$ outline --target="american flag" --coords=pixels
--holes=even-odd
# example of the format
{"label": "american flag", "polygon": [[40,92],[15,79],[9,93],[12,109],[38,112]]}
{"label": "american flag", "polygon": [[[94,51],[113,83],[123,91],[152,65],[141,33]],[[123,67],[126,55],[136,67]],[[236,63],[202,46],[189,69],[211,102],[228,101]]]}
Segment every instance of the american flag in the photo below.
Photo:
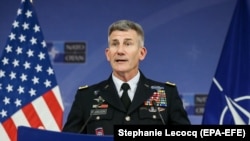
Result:
{"label": "american flag", "polygon": [[19,8],[17,11],[17,16],[12,25],[11,33],[9,35],[5,47],[3,48],[2,55],[0,59],[0,141],[13,141],[17,140],[17,134],[18,126],[25,126],[33,128],[38,128],[55,131],[61,131],[63,122],[63,113],[64,109],[59,88],[56,79],[55,73],[51,64],[41,28],[38,21],[34,8],[30,0],[22,0]]}

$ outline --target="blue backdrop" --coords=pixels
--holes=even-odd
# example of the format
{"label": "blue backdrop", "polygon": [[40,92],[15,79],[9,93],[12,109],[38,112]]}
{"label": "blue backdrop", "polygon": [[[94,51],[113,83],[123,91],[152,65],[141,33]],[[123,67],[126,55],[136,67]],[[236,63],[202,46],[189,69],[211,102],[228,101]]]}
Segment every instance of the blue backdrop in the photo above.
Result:
{"label": "blue backdrop", "polygon": [[[53,44],[53,49],[49,53],[55,52],[55,54],[64,54],[64,42],[86,42],[86,61],[83,63],[68,63],[52,60],[53,66],[55,70],[57,79],[62,95],[64,107],[65,107],[64,120],[65,121],[71,106],[76,91],[79,86],[86,85],[90,85],[106,78],[110,75],[111,70],[109,64],[106,60],[104,50],[107,46],[107,28],[113,21],[121,19],[130,19],[138,22],[145,28],[145,45],[148,50],[147,58],[141,63],[141,69],[147,77],[160,81],[170,81],[177,84],[180,93],[182,97],[192,123],[195,124],[201,124],[202,110],[205,98],[196,96],[203,96],[208,94],[212,80],[225,39],[235,6],[237,0],[159,0],[155,1],[151,0],[72,0],[33,0],[37,14],[44,36],[45,40]],[[16,12],[21,0],[0,0],[0,53],[1,53],[11,29],[12,23],[16,16]]]}

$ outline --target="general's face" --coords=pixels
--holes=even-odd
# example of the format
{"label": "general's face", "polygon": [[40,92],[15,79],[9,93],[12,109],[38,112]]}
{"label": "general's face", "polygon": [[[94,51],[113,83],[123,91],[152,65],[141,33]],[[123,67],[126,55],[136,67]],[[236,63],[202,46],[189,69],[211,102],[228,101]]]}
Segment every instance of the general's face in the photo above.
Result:
{"label": "general's face", "polygon": [[147,53],[147,52],[146,48],[141,45],[141,39],[139,35],[133,30],[129,30],[127,31],[113,31],[108,38],[109,46],[105,51],[106,57],[108,61],[109,61],[114,72],[121,73],[119,72],[124,73],[133,71],[137,71],[139,67],[139,62],[144,59]]}

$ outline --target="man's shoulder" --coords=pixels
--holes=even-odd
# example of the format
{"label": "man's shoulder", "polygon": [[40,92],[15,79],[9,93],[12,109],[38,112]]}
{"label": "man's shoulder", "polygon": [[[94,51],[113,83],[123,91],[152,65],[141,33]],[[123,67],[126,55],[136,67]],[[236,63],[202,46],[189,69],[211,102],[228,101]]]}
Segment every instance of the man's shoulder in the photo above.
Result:
{"label": "man's shoulder", "polygon": [[150,84],[151,85],[163,85],[175,87],[177,85],[174,83],[169,81],[163,82],[157,81],[150,79],[148,79],[148,81]]}
{"label": "man's shoulder", "polygon": [[78,86],[78,90],[82,90],[80,91],[84,90],[87,90],[100,89],[102,86],[103,88],[105,84],[106,86],[108,82],[106,79],[105,81],[101,81],[101,82],[90,85],[86,85],[86,84],[79,87]]}

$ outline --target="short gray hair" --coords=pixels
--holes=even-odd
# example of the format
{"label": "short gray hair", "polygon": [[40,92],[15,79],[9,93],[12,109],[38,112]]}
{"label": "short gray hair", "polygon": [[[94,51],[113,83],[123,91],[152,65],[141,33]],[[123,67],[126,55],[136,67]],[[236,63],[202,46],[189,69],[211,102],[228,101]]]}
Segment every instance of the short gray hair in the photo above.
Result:
{"label": "short gray hair", "polygon": [[132,30],[136,31],[136,32],[140,37],[141,35],[141,45],[144,46],[144,33],[143,29],[141,25],[133,21],[127,20],[120,20],[118,21],[117,21],[113,23],[109,26],[108,32],[108,36],[110,36],[110,34],[114,31],[127,31],[131,29]]}

